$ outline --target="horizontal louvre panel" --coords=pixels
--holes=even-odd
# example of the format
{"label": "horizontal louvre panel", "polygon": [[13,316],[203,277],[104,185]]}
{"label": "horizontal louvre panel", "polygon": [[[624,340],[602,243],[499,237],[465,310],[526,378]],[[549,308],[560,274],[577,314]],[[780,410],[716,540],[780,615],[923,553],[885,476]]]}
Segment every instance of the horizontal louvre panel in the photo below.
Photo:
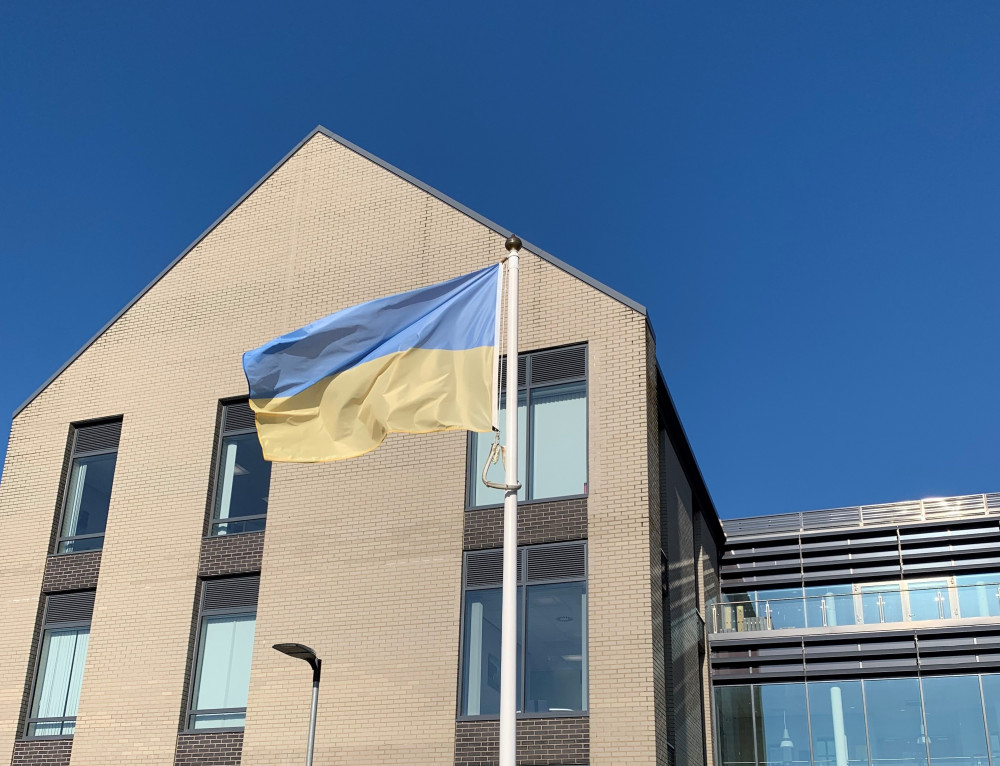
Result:
{"label": "horizontal louvre panel", "polygon": [[95,591],[84,591],[75,593],[58,594],[47,597],[45,611],[45,624],[49,626],[62,623],[84,622],[92,619],[95,596]]}
{"label": "horizontal louvre panel", "polygon": [[585,542],[565,545],[532,548],[528,550],[527,571],[527,582],[543,580],[577,578],[582,578],[586,576],[586,553]]}
{"label": "horizontal louvre panel", "polygon": [[[482,551],[468,552],[466,562],[466,587],[502,586],[503,570],[503,553],[502,548]],[[523,550],[518,550],[517,561],[518,581],[522,580]]]}
{"label": "horizontal louvre panel", "polygon": [[254,414],[247,402],[239,402],[225,405],[224,424],[224,432],[234,431],[255,428]]}
{"label": "horizontal louvre panel", "polygon": [[203,610],[231,609],[256,609],[259,587],[259,575],[250,577],[238,577],[205,581],[203,586],[204,590]]}
{"label": "horizontal louvre panel", "polygon": [[[525,386],[527,381],[527,356],[523,354],[518,356],[518,386],[521,387]],[[506,357],[502,357],[500,361],[500,377],[501,391],[506,388],[507,375],[506,370]]]}
{"label": "horizontal louvre panel", "polygon": [[531,354],[531,367],[530,376],[532,385],[583,378],[586,374],[586,345],[559,349]]}
{"label": "horizontal louvre panel", "polygon": [[119,444],[122,424],[121,420],[77,427],[74,449],[74,454],[78,454],[104,450],[117,449]]}

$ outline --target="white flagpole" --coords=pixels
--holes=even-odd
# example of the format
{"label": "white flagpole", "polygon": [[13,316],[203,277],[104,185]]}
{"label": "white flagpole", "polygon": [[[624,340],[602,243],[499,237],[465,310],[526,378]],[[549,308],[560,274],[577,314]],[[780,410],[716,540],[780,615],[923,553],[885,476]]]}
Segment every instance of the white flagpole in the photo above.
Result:
{"label": "white flagpole", "polygon": [[[499,745],[499,766],[516,766],[517,612],[517,489],[508,489],[505,494],[501,633],[501,667]],[[505,483],[510,487],[518,487],[518,382],[517,378],[519,253],[522,243],[515,235],[506,239],[508,279],[507,312],[506,425]]]}

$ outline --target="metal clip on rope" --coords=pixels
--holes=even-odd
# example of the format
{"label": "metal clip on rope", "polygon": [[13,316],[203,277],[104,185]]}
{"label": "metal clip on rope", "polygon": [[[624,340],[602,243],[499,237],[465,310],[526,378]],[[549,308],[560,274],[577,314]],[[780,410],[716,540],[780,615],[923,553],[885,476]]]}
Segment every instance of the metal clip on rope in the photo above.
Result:
{"label": "metal clip on rope", "polygon": [[487,473],[491,465],[495,465],[499,460],[501,455],[500,436],[498,429],[494,429],[494,434],[495,438],[482,473],[482,481],[488,487],[505,491],[519,491],[523,485],[519,482],[512,485],[497,483],[491,481],[487,479]]}

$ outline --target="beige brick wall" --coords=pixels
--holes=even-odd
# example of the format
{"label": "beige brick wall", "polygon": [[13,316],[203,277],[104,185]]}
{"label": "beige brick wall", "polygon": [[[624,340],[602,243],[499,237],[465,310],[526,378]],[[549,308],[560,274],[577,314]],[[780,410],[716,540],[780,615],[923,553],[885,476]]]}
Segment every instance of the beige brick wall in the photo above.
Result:
{"label": "beige brick wall", "polygon": [[[502,237],[323,135],[316,135],[270,177],[33,402],[15,421],[0,497],[0,533],[10,549],[0,565],[6,618],[0,628],[0,760],[11,752],[69,422],[122,413],[124,422],[73,755],[75,766],[171,764],[180,715],[199,547],[206,502],[217,399],[245,392],[240,353],[325,314],[361,301],[434,282],[493,263],[503,251]],[[447,764],[453,759],[466,436],[455,434],[392,437],[375,453],[343,464],[274,466],[243,760],[249,766],[302,761],[309,696],[308,671],[268,648],[278,640],[298,640],[314,646],[325,660],[316,761],[325,764]],[[652,623],[647,391],[650,357],[644,316],[535,256],[522,257],[521,346],[526,349],[583,341],[590,343],[590,676],[592,764],[657,762]]]}

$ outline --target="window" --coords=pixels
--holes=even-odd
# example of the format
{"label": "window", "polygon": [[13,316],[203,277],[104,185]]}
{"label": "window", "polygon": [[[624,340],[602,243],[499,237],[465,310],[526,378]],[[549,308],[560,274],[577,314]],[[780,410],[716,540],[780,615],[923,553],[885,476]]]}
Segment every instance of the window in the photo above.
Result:
{"label": "window", "polygon": [[[523,486],[519,493],[519,501],[585,495],[588,490],[587,455],[587,346],[580,345],[518,356],[518,476]],[[490,432],[470,435],[469,466],[470,508],[502,504],[504,492],[484,486],[480,479],[494,436]],[[506,398],[505,391],[502,395],[499,423],[502,444],[504,439]],[[503,465],[499,463],[490,469],[490,480],[503,484]],[[504,386],[506,360],[501,361],[501,381]]]}
{"label": "window", "polygon": [[26,736],[31,737],[68,736],[73,734],[85,663],[95,595],[93,591],[54,595],[46,597],[39,653],[26,728]]}
{"label": "window", "polygon": [[[519,713],[538,715],[578,714],[587,710],[587,621],[586,542],[533,546],[520,549],[518,557],[518,633],[517,704]],[[499,712],[500,686],[502,550],[468,551],[465,563],[460,716],[497,716]]]}
{"label": "window", "polygon": [[248,693],[259,581],[258,575],[203,581],[202,598],[188,724],[188,729],[240,728],[244,726]]}
{"label": "window", "polygon": [[247,401],[223,404],[221,419],[221,429],[216,460],[213,511],[210,535],[221,535],[264,530],[265,525],[271,469],[271,463],[264,460],[254,422],[254,416]]}
{"label": "window", "polygon": [[57,553],[69,553],[101,549],[103,545],[122,423],[117,420],[73,427],[68,481],[63,496],[57,548]]}

